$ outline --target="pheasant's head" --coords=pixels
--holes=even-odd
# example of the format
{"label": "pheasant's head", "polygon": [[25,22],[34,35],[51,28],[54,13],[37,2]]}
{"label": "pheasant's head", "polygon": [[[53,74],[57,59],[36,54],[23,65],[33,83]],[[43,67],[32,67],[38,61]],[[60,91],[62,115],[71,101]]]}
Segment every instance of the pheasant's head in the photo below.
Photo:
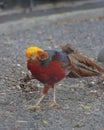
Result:
{"label": "pheasant's head", "polygon": [[29,61],[29,59],[33,60],[37,59],[37,58],[42,61],[47,59],[49,56],[49,54],[40,48],[35,46],[27,48],[26,52],[26,56]]}

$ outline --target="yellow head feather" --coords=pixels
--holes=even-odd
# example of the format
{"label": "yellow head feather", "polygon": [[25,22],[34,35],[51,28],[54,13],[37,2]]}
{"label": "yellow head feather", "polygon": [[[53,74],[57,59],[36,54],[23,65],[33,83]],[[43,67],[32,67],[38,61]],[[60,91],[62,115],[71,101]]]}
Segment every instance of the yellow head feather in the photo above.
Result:
{"label": "yellow head feather", "polygon": [[45,51],[40,48],[35,46],[34,46],[32,47],[27,48],[26,52],[26,56],[27,58],[31,58],[32,55],[36,54],[37,56],[38,52],[42,52]]}

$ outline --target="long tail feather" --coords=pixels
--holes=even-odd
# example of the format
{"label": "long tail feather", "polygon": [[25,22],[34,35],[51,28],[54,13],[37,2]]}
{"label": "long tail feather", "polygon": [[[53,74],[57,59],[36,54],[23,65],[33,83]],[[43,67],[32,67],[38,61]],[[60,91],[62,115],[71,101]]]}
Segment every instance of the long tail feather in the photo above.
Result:
{"label": "long tail feather", "polygon": [[100,75],[100,73],[96,71],[84,68],[82,68],[73,64],[72,66],[71,64],[71,72],[67,75],[71,78],[74,78],[72,77],[78,78],[83,77],[96,76]]}
{"label": "long tail feather", "polygon": [[83,56],[79,54],[70,54],[72,55],[68,55],[69,58],[71,62],[71,64],[76,64],[80,66],[81,66],[86,69],[90,69],[90,68],[95,70],[99,72],[104,72],[104,68],[99,65],[93,61],[89,59],[88,58]]}

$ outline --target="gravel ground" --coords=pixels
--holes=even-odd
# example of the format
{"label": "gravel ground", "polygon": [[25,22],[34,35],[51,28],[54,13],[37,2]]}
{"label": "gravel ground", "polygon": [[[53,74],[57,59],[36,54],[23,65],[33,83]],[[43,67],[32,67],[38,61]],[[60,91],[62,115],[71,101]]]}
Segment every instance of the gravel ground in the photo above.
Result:
{"label": "gravel ground", "polygon": [[25,92],[20,86],[21,82],[20,79],[22,79],[27,72],[26,68],[25,49],[31,45],[37,45],[45,49],[59,49],[59,46],[66,43],[71,42],[75,48],[78,48],[78,51],[96,61],[98,54],[100,50],[104,45],[104,19],[98,19],[100,18],[78,21],[71,23],[69,19],[60,20],[47,23],[43,17],[43,23],[39,25],[39,20],[33,22],[34,18],[29,19],[22,19],[21,21],[9,22],[4,24],[0,24],[0,61],[1,59],[0,75],[0,130],[80,130],[100,130],[102,127],[104,130],[104,89],[103,82],[97,82],[102,79],[96,77],[79,79],[65,79],[56,85],[57,91],[57,100],[61,107],[60,109],[54,108],[49,107],[46,103],[52,100],[52,91],[50,90],[48,94],[44,100],[41,104],[41,111],[31,111],[27,109],[27,106],[31,104],[35,104],[41,94],[43,88],[41,84],[34,80],[30,82],[30,85],[35,87],[31,91],[27,87]]}

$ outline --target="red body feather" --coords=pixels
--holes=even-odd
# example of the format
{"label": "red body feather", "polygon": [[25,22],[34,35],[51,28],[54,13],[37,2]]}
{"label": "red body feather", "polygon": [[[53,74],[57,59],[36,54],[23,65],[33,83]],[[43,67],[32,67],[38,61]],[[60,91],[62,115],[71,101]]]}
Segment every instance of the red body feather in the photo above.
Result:
{"label": "red body feather", "polygon": [[65,73],[64,69],[62,69],[58,61],[52,61],[49,65],[44,67],[45,66],[40,66],[42,65],[38,62],[31,62],[33,63],[29,62],[28,63],[28,67],[27,65],[28,68],[31,72],[35,79],[36,79],[45,84],[53,85],[64,78],[66,74]]}

